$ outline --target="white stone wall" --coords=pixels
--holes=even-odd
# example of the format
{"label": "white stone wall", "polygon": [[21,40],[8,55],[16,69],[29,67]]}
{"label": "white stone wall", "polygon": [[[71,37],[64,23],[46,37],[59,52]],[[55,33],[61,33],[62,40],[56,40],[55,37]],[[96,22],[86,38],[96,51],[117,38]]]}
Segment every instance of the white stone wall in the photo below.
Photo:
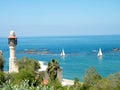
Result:
{"label": "white stone wall", "polygon": [[17,62],[16,57],[16,47],[14,46],[9,46],[10,52],[9,65],[9,72],[18,72],[18,66],[16,64],[16,60]]}

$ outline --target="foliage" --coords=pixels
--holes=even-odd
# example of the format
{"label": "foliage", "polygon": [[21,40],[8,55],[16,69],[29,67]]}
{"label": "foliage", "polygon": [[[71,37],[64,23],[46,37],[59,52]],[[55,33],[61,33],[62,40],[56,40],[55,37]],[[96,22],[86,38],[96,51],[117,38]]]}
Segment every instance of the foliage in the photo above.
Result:
{"label": "foliage", "polygon": [[19,62],[18,60],[19,72],[20,73],[6,73],[0,72],[0,90],[120,90],[120,72],[113,74],[110,75],[106,78],[102,78],[99,74],[94,67],[89,67],[91,68],[87,69],[83,78],[83,84],[79,82],[81,81],[76,77],[74,79],[74,85],[70,86],[62,86],[58,79],[57,78],[57,70],[60,68],[59,65],[58,61],[54,59],[52,59],[52,61],[48,63],[48,66],[47,71],[50,77],[49,83],[47,85],[41,84],[42,80],[43,80],[44,74],[43,72],[39,73],[39,74],[34,71],[37,71],[40,67],[40,66],[38,62],[34,60],[27,58],[22,58]]}
{"label": "foliage", "polygon": [[[63,90],[62,87],[58,89],[55,87],[57,86],[49,85],[51,86],[47,86],[39,85],[35,87],[34,85],[34,81],[31,85],[30,87],[28,83],[30,81],[26,80],[23,80],[20,84],[12,85],[14,84],[4,83],[4,84],[2,88],[0,88],[0,90],[59,90]],[[66,90],[68,89],[63,89]]]}
{"label": "foliage", "polygon": [[46,85],[48,86],[44,85],[39,85],[35,87],[34,86],[33,84],[30,86],[29,87],[28,80],[24,80],[18,85],[19,84],[13,85],[14,84],[4,83],[4,84],[2,88],[0,88],[0,90],[81,90],[79,89],[75,89],[74,86],[62,86],[64,87],[61,86],[57,87],[53,85]]}
{"label": "foliage", "polygon": [[[30,86],[29,84],[29,80],[25,79],[27,80],[23,80],[18,84],[13,85],[12,83],[7,83],[9,82],[4,83],[2,87],[0,87],[0,90],[119,90],[119,82],[118,82],[120,78],[119,79],[120,75],[119,75],[120,73],[115,73],[117,74],[113,74],[109,76],[107,77],[109,78],[103,78],[98,80],[98,82],[96,82],[93,86],[87,87],[84,86],[84,83],[82,86],[79,82],[79,79],[77,78],[74,79],[74,85],[72,86],[62,86],[61,84],[57,79],[51,82],[47,85],[42,85],[40,84],[36,86],[34,86],[34,84],[36,81],[37,80],[33,80]],[[81,86],[78,85],[80,84]]]}
{"label": "foliage", "polygon": [[[28,80],[29,81],[28,84],[30,85],[34,82],[35,87],[37,83],[33,81],[35,81],[35,78],[37,75],[36,71],[40,68],[39,62],[35,60],[30,59],[25,57],[26,58],[23,58],[17,62],[19,69],[19,73],[17,73],[16,78],[18,78],[13,80],[13,82],[12,80],[13,84],[18,84],[23,80]],[[37,79],[36,81],[38,81]]]}
{"label": "foliage", "polygon": [[3,71],[4,65],[4,57],[3,59],[2,55],[0,55],[0,71]]}
{"label": "foliage", "polygon": [[80,90],[81,89],[81,85],[80,81],[76,76],[74,79],[74,87],[76,90]]}
{"label": "foliage", "polygon": [[55,80],[51,81],[50,79],[48,87],[49,86],[54,86],[54,90],[61,89],[62,87],[62,86],[59,80],[56,78]]}
{"label": "foliage", "polygon": [[29,70],[23,69],[21,70],[20,71],[17,75],[16,78],[18,78],[14,80],[14,84],[18,83],[19,85],[19,82],[22,82],[22,80],[28,80],[29,82],[28,83],[30,86],[33,81],[34,81],[35,77],[35,73]]}
{"label": "foliage", "polygon": [[102,79],[100,80],[93,86],[88,89],[91,90],[116,90],[116,89],[112,87],[112,82],[110,80],[106,79]]}
{"label": "foliage", "polygon": [[2,85],[5,81],[5,76],[3,72],[4,64],[4,59],[2,55],[0,55],[0,85]]}
{"label": "foliage", "polygon": [[57,71],[60,67],[58,61],[54,59],[52,59],[52,61],[48,63],[48,66],[47,71],[51,80],[53,81],[54,80],[57,78]]}
{"label": "foliage", "polygon": [[41,87],[34,87],[33,85],[29,86],[28,82],[30,82],[28,80],[24,80],[19,84],[14,85],[12,84],[6,83],[2,86],[4,87],[0,89],[2,90],[40,90]]}
{"label": "foliage", "polygon": [[77,89],[73,86],[63,86],[62,90],[79,90],[81,89]]}
{"label": "foliage", "polygon": [[[96,79],[95,77],[93,82],[92,80],[92,84],[94,81],[94,84],[88,87],[87,88],[85,82],[84,84],[86,89],[93,90],[120,90],[120,72],[113,74],[108,76],[107,78],[103,78],[101,79],[99,75]],[[92,78],[92,77],[91,76],[91,78]]]}
{"label": "foliage", "polygon": [[23,69],[29,70],[36,71],[40,68],[40,65],[38,61],[36,60],[30,59],[26,57],[22,58],[21,60],[19,60],[17,64],[18,64],[19,70],[19,71]]}
{"label": "foliage", "polygon": [[17,73],[13,73],[15,72],[11,73],[5,73],[5,78],[6,82],[11,83],[12,83],[16,80],[18,79],[16,79]]}
{"label": "foliage", "polygon": [[0,71],[0,84],[1,86],[4,82],[5,84],[5,78],[4,73]]}
{"label": "foliage", "polygon": [[91,68],[87,69],[83,78],[84,82],[84,84],[86,87],[90,87],[95,85],[101,78],[102,80],[102,78],[98,73],[94,67],[89,67]]}
{"label": "foliage", "polygon": [[120,88],[120,72],[117,72],[117,73],[109,75],[107,79],[111,82],[112,82],[112,85],[111,86],[115,88],[116,88],[116,90],[119,88]]}
{"label": "foliage", "polygon": [[36,81],[37,79],[36,84],[36,85],[40,83],[41,85],[43,80],[45,76],[45,75],[44,71],[42,71],[40,72],[39,73],[35,78]]}

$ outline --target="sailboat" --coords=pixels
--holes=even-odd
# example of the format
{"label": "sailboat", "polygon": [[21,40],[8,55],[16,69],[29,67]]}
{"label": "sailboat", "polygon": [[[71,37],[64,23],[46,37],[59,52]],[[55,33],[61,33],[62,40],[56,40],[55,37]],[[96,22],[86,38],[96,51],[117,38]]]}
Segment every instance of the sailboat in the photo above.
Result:
{"label": "sailboat", "polygon": [[61,56],[65,56],[65,53],[63,48],[62,51],[60,55]]}
{"label": "sailboat", "polygon": [[99,57],[103,56],[101,48],[100,47],[97,55]]}

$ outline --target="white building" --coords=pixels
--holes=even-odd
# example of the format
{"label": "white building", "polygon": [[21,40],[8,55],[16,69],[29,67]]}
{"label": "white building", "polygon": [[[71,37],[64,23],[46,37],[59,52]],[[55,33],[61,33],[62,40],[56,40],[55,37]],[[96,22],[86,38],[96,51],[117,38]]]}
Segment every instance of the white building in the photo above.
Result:
{"label": "white building", "polygon": [[16,60],[17,62],[16,57],[16,48],[17,42],[17,38],[14,31],[11,31],[9,36],[8,39],[9,48],[10,52],[9,63],[9,72],[18,72],[18,68],[16,64]]}

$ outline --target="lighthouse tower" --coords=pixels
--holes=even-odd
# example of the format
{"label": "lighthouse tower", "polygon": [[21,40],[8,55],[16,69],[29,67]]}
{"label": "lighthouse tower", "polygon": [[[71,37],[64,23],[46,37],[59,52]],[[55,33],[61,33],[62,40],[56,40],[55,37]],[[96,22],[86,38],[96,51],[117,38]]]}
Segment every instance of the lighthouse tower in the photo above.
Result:
{"label": "lighthouse tower", "polygon": [[17,62],[16,57],[16,48],[17,42],[17,38],[14,31],[11,31],[9,37],[8,38],[8,42],[10,51],[9,64],[9,72],[18,72],[18,68],[16,64],[16,60]]}

